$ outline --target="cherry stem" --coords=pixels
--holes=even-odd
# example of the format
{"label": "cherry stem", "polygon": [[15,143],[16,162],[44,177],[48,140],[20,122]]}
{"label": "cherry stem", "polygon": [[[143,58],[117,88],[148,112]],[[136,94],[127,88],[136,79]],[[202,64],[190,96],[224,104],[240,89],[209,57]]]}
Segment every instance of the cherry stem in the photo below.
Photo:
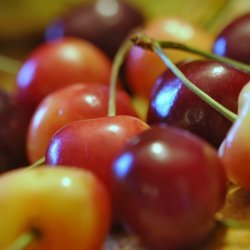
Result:
{"label": "cherry stem", "polygon": [[27,248],[31,243],[39,239],[40,237],[40,233],[36,230],[30,230],[30,231],[25,233],[21,235],[13,242],[8,246],[4,249],[7,250],[23,250]]}
{"label": "cherry stem", "polygon": [[109,99],[108,116],[115,116],[116,114],[116,106],[115,102],[116,96],[116,87],[118,79],[120,69],[125,59],[125,57],[126,55],[133,45],[134,44],[130,41],[132,40],[125,40],[125,41],[121,46],[116,54],[112,65],[110,83],[110,95]]}
{"label": "cherry stem", "polygon": [[1,71],[15,75],[16,75],[22,64],[17,60],[13,59],[3,55],[0,55],[0,71]]}
{"label": "cherry stem", "polygon": [[237,115],[232,112],[216,101],[200,89],[189,80],[187,78],[178,68],[167,56],[163,50],[160,43],[152,38],[148,36],[144,35],[140,35],[140,40],[144,40],[146,41],[141,44],[147,44],[148,48],[150,45],[150,49],[154,51],[163,61],[170,70],[185,84],[185,86],[198,96],[209,105],[211,106],[232,122],[236,120],[237,119]]}
{"label": "cherry stem", "polygon": [[215,216],[215,220],[225,226],[235,228],[250,228],[250,221],[246,220],[248,221],[239,220],[230,218],[225,218],[219,211]]}
{"label": "cherry stem", "polygon": [[[219,56],[213,53],[210,53],[193,47],[187,46],[183,44],[175,42],[169,41],[158,40],[154,40],[154,42],[158,43],[161,48],[164,49],[175,49],[184,51],[199,55],[203,57],[221,62],[237,68],[246,72],[250,73],[250,65],[246,64],[240,62],[227,57]],[[153,39],[148,39],[149,37],[146,40],[146,35],[141,33],[137,33],[131,37],[131,39],[135,45],[137,45],[145,49],[153,50],[152,49],[151,43]]]}
{"label": "cherry stem", "polygon": [[44,164],[45,164],[45,157],[43,157],[41,158],[35,162],[31,165],[26,168],[28,170],[39,167],[40,166]]}

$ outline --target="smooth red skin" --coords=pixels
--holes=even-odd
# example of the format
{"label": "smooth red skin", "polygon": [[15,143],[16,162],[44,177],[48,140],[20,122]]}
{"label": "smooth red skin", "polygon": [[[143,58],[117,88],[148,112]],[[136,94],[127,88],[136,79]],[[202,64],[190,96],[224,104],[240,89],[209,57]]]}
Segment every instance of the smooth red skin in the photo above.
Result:
{"label": "smooth red skin", "polygon": [[[250,13],[247,13],[241,16],[240,16],[233,20],[219,33],[214,42],[213,52],[222,56],[225,56],[250,65]],[[220,43],[223,39],[223,44]]]}
{"label": "smooth red skin", "polygon": [[48,94],[58,89],[75,83],[84,82],[101,82],[107,84],[109,83],[111,67],[111,63],[107,56],[99,49],[90,43],[81,39],[73,38],[64,38],[48,43],[43,43],[32,52],[20,70],[17,76],[17,96],[20,103],[29,109],[34,110],[41,100]]}
{"label": "smooth red skin", "polygon": [[[214,146],[219,147],[231,125],[231,122],[189,90],[180,80],[169,71],[165,71],[158,79],[152,91],[150,101],[147,117],[147,123],[151,124],[170,124],[190,131],[198,135],[203,138]],[[238,102],[238,96],[242,87],[250,80],[250,75],[236,69],[214,61],[204,60],[180,63],[179,68],[187,78],[202,90],[221,104],[233,112],[237,113]],[[169,102],[168,99],[162,100],[162,104],[157,107],[156,102],[162,92],[171,94],[172,89],[178,89],[176,95],[172,102]],[[159,110],[163,107],[166,111],[162,116]]]}
{"label": "smooth red skin", "polygon": [[[47,40],[51,40],[57,38],[65,36],[73,36],[85,39],[93,43],[107,53],[112,58],[113,58],[119,47],[130,31],[143,24],[144,18],[141,12],[130,4],[124,1],[113,1],[114,3],[108,8],[109,15],[106,16],[98,11],[97,6],[98,2],[81,5],[71,11],[66,15],[52,23],[47,27],[45,35]],[[110,8],[118,8],[110,16]],[[103,10],[104,13],[108,11]],[[111,0],[108,4],[112,3]]]}
{"label": "smooth red skin", "polygon": [[[212,147],[189,132],[171,127],[161,128],[154,127],[150,130],[144,132],[130,141],[123,149],[113,161],[112,192],[114,207],[114,211],[120,218],[123,223],[131,230],[136,233],[148,249],[156,250],[169,249],[181,249],[193,246],[205,237],[211,228],[215,212],[219,210],[223,205],[226,192],[226,182],[225,173],[222,165],[218,158],[216,151]],[[128,162],[126,160],[129,154],[131,158]],[[160,152],[156,150],[159,145],[160,145]]]}
{"label": "smooth red skin", "polygon": [[[30,163],[32,163],[44,156],[47,147],[54,133],[61,128],[71,122],[79,120],[95,118],[107,116],[108,112],[109,98],[109,86],[102,84],[94,84],[84,83],[82,84],[76,84],[63,88],[48,95],[39,105],[34,114],[32,119],[31,119],[27,135],[27,144],[26,142],[27,153]],[[116,113],[120,115],[128,115],[138,117],[136,112],[132,105],[130,97],[122,90],[117,90],[116,95]]]}
{"label": "smooth red skin", "polygon": [[147,124],[138,118],[130,116],[117,115],[113,117],[106,117],[77,121],[67,125],[56,133],[52,138],[48,146],[45,157],[47,165],[64,165],[83,168],[84,169],[88,169],[93,172],[105,183],[108,188],[110,187],[111,163],[114,157],[125,144],[133,137],[150,127]]}

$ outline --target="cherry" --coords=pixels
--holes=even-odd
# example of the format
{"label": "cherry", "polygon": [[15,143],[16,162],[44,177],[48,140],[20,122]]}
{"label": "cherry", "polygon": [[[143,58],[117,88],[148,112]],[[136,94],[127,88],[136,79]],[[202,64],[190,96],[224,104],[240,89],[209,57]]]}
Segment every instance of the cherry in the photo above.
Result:
{"label": "cherry", "polygon": [[[195,46],[201,49],[210,51],[212,46],[212,37],[203,30],[181,18],[177,17],[164,17],[150,20],[144,25],[142,32],[156,39],[168,40],[183,43],[190,46]],[[131,89],[131,92],[135,95],[143,96],[148,98],[155,81],[159,74],[166,69],[165,65],[156,54],[138,47],[134,46],[128,55],[125,65],[127,83]],[[167,53],[170,59],[175,63],[188,58],[197,58],[197,56],[181,51],[166,50]]]}
{"label": "cherry", "polygon": [[[27,142],[26,144],[28,157],[31,163],[32,163],[44,156],[47,147],[53,134],[58,130],[69,123],[78,120],[88,119],[106,116],[108,114],[109,94],[109,86],[95,83],[94,84],[85,83],[81,84],[75,84],[65,87],[46,96],[41,102],[35,111],[30,123],[27,135]],[[122,90],[116,90],[116,104],[117,114],[122,115],[129,115],[137,117],[138,116],[132,105],[130,97]]]}
{"label": "cherry", "polygon": [[51,92],[68,85],[81,82],[100,82],[108,84],[111,70],[111,62],[103,52],[90,43],[81,39],[73,38],[65,38],[42,44],[35,49],[23,65],[17,75],[17,97],[20,104],[33,111],[44,97]]}
{"label": "cherry", "polygon": [[5,91],[0,89],[0,142],[0,173],[4,172],[11,169],[23,166],[27,164],[25,149],[25,136],[29,121],[29,117],[24,110],[20,108],[11,94]]}
{"label": "cherry", "polygon": [[57,38],[61,38],[65,36],[73,36],[85,39],[91,42],[100,48],[112,58],[113,58],[119,47],[128,34],[130,32],[135,28],[143,24],[144,22],[144,18],[141,12],[133,6],[125,1],[109,0],[99,0],[79,6],[53,22],[48,26],[45,33],[45,37],[47,41],[50,41]]}
{"label": "cherry", "polygon": [[213,48],[213,52],[219,55],[229,57],[234,59],[245,63],[250,64],[250,13],[247,13],[241,16],[240,16],[233,20],[225,27],[221,31],[217,36],[214,42]]}
{"label": "cherry", "polygon": [[130,116],[117,115],[115,116],[102,117],[94,119],[89,119],[73,122],[65,126],[53,136],[48,146],[45,156],[46,164],[51,165],[64,165],[83,168],[84,169],[88,169],[94,172],[108,187],[110,186],[111,162],[119,150],[134,136],[149,128],[147,124],[138,118]]}
{"label": "cherry", "polygon": [[[60,168],[49,168],[45,166],[40,168],[26,170],[22,169],[11,171],[5,174],[0,177],[0,188],[2,191],[0,194],[0,211],[1,215],[0,220],[0,248],[3,249],[36,249],[64,250],[69,249],[80,250],[85,249],[100,250],[110,229],[111,219],[111,210],[110,197],[104,185],[91,173],[85,170],[67,168],[63,166]],[[19,243],[14,241],[20,235],[28,237],[28,245],[20,247]],[[10,243],[13,247],[9,247]]]}
{"label": "cherry", "polygon": [[[147,122],[152,125],[161,123],[173,125],[190,131],[202,137],[216,147],[220,145],[231,125],[231,122],[189,90],[170,70],[166,70],[157,80],[151,94],[149,107],[147,117]],[[233,112],[237,112],[237,100],[241,89],[250,80],[250,75],[243,72],[237,69],[215,61],[209,60],[198,60],[194,61],[181,63],[178,67],[186,77],[202,90],[214,99]]]}
{"label": "cherry", "polygon": [[215,150],[209,144],[187,131],[168,126],[164,128],[156,127],[146,131],[135,137],[127,143],[115,158],[112,165],[113,172],[111,186],[114,205],[114,212],[118,215],[125,226],[137,234],[148,249],[181,249],[192,247],[206,236],[212,228],[214,215],[221,208],[223,204],[226,192],[226,180],[224,170]]}

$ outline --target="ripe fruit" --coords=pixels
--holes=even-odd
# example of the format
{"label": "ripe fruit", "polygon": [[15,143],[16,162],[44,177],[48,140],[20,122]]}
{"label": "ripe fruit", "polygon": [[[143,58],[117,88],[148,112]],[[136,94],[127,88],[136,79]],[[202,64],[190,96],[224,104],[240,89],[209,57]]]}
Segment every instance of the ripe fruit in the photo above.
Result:
{"label": "ripe fruit", "polygon": [[100,250],[110,228],[110,200],[108,192],[103,185],[94,175],[87,171],[65,168],[67,167],[55,168],[51,168],[39,167],[39,168],[27,170],[17,170],[5,174],[0,177],[0,211],[1,215],[0,220],[0,248],[4,249],[20,235],[35,229],[39,232],[40,236],[38,240],[31,243],[29,249],[70,250],[68,249],[80,250],[87,249]]}
{"label": "ripe fruit", "polygon": [[151,129],[143,132],[130,141],[120,152],[115,158],[113,162],[112,189],[114,207],[114,211],[120,217],[122,222],[133,232],[136,233],[148,249],[160,250],[165,249],[182,249],[192,247],[207,235],[212,228],[214,215],[222,206],[224,201],[226,190],[226,180],[224,170],[215,150],[209,145],[197,137],[186,131],[171,127],[161,128],[155,127]]}
{"label": "ripe fruit", "polygon": [[[79,120],[95,118],[107,116],[109,99],[109,86],[102,84],[91,84],[88,83],[84,84],[75,84],[61,89],[50,94],[41,102],[36,110],[32,119],[31,119],[27,135],[27,152],[30,162],[32,163],[44,156],[47,147],[54,133],[61,128],[71,122]],[[116,95],[116,104],[117,114],[124,115],[129,115],[137,117],[136,111],[134,109],[131,101],[128,95],[123,90],[117,90]]]}
{"label": "ripe fruit", "polygon": [[217,36],[214,43],[213,48],[213,52],[221,56],[225,56],[250,65],[250,13],[247,13],[241,16],[240,16],[233,20],[225,27],[222,30]]}
{"label": "ripe fruit", "polygon": [[108,187],[110,186],[111,164],[112,160],[122,147],[134,136],[149,128],[147,124],[140,119],[130,116],[117,115],[112,117],[103,117],[78,121],[69,124],[57,132],[52,138],[49,144],[45,157],[47,165],[59,165],[76,166],[84,169],[88,169],[95,173]]}
{"label": "ripe fruit", "polygon": [[[150,125],[155,124],[168,124],[188,130],[198,135],[206,140],[216,147],[220,145],[232,123],[189,90],[175,75],[167,69],[157,80],[152,92],[147,117],[147,121]],[[215,61],[207,60],[198,60],[179,64],[179,68],[186,77],[207,94],[233,112],[237,112],[237,102],[238,96],[242,88],[250,79],[249,75],[237,69]]]}
{"label": "ripe fruit", "polygon": [[100,82],[108,84],[110,75],[111,63],[104,53],[87,41],[75,38],[66,38],[47,43],[42,44],[33,51],[20,70],[17,76],[17,95],[19,102],[27,108],[33,111],[44,97],[48,94],[58,89],[75,83],[84,82]]}
{"label": "ripe fruit", "polygon": [[[187,45],[210,51],[212,46],[212,39],[209,34],[188,22],[180,18],[172,17],[166,17],[164,18],[154,19],[145,24],[144,28],[142,31],[153,38],[183,43]],[[158,56],[151,52],[135,46],[133,47],[128,55],[126,62],[126,76],[128,84],[134,94],[148,98],[152,88],[158,75],[162,73],[162,71],[166,69],[165,65]],[[165,50],[170,59],[175,63],[190,58],[198,57],[188,53],[175,50]]]}
{"label": "ripe fruit", "polygon": [[45,35],[47,42],[57,38],[72,36],[85,39],[91,42],[100,48],[112,58],[115,54],[128,33],[138,26],[143,24],[144,20],[142,13],[130,4],[124,1],[110,0],[99,0],[86,4],[85,4],[74,9],[61,18],[59,18],[49,25],[46,31]]}
{"label": "ripe fruit", "polygon": [[227,175],[231,182],[242,187],[246,188],[250,188],[250,157],[249,159],[250,137],[249,129],[250,123],[250,88],[250,83],[246,84],[240,93],[238,101],[239,102],[238,117],[230,129],[221,146],[219,151],[219,155],[224,165]]}

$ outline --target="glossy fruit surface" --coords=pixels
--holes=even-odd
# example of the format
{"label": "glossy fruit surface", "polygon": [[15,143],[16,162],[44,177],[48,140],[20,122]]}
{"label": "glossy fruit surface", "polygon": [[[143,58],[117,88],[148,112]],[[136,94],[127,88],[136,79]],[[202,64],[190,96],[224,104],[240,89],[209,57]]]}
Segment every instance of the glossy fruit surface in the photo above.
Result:
{"label": "glossy fruit surface", "polygon": [[163,128],[155,127],[142,133],[130,141],[121,151],[114,160],[113,165],[112,188],[114,207],[115,211],[125,225],[140,237],[148,249],[182,249],[192,247],[203,238],[204,238],[212,227],[214,214],[223,204],[226,191],[226,180],[224,170],[219,160],[215,149],[189,132],[171,127]]}
{"label": "glossy fruit surface", "polygon": [[224,165],[228,177],[231,182],[239,186],[249,189],[250,187],[250,157],[249,153],[250,141],[250,135],[249,131],[250,123],[250,82],[246,84],[240,93],[238,101],[239,101],[239,105],[238,116],[236,120],[233,124],[223,142],[220,147],[219,151],[219,155]]}
{"label": "glossy fruit surface", "polygon": [[[216,147],[220,145],[231,125],[231,122],[189,90],[174,74],[167,70],[159,77],[152,91],[149,108],[147,116],[147,122],[152,125],[161,123],[176,126],[190,131],[200,136]],[[238,101],[238,96],[242,88],[250,80],[250,75],[221,63],[215,61],[205,60],[198,60],[180,64],[179,68],[186,77],[208,95],[233,112],[237,113]]]}
{"label": "glossy fruit surface", "polygon": [[225,56],[250,65],[250,13],[247,13],[238,17],[229,23],[218,35],[214,43],[213,52],[221,56]]}
{"label": "glossy fruit surface", "polygon": [[25,148],[26,140],[25,136],[28,126],[29,121],[29,117],[23,109],[19,108],[12,95],[8,93],[3,90],[0,90],[0,173],[4,172],[8,170],[26,165],[27,163]]}
{"label": "glossy fruit surface", "polygon": [[30,109],[34,110],[42,99],[48,94],[58,89],[75,83],[84,82],[101,82],[107,84],[109,83],[111,63],[105,54],[96,47],[90,43],[81,39],[73,38],[66,38],[47,43],[42,44],[33,51],[20,70],[17,76],[17,95],[20,103]]}
{"label": "glossy fruit surface", "polygon": [[71,11],[66,15],[50,24],[46,30],[45,36],[48,41],[66,36],[73,36],[85,39],[91,42],[100,48],[111,57],[113,57],[121,44],[128,34],[130,32],[137,27],[143,24],[144,20],[142,13],[130,4],[124,1],[110,0],[98,0],[85,5],[79,6]]}
{"label": "glossy fruit surface", "polygon": [[[210,51],[212,46],[212,37],[201,29],[178,17],[165,17],[151,20],[146,23],[142,31],[146,34],[156,39],[178,42],[205,50]],[[126,75],[128,84],[134,94],[148,98],[157,77],[166,69],[165,65],[157,55],[152,52],[135,46],[133,47],[128,55],[126,63]],[[165,50],[170,59],[175,63],[190,58],[198,58],[195,55],[176,50]]]}
{"label": "glossy fruit surface", "polygon": [[120,149],[122,147],[134,136],[149,128],[147,124],[140,119],[130,116],[117,115],[113,117],[102,117],[100,118],[77,121],[69,124],[57,132],[52,138],[49,144],[46,154],[46,163],[49,165],[61,165],[76,166],[84,169],[88,169],[92,171],[109,187],[110,183],[111,167],[111,163],[114,157]]}
{"label": "glossy fruit surface", "polygon": [[106,189],[93,174],[87,171],[65,168],[67,167],[57,168],[39,167],[39,168],[27,170],[17,170],[5,174],[0,177],[0,211],[1,215],[0,220],[0,248],[4,249],[17,238],[22,234],[35,228],[40,234],[40,238],[32,243],[28,249],[33,250],[42,250],[46,249],[55,250],[59,249],[64,250],[68,249],[81,250],[87,249],[100,250],[106,237],[110,228],[110,198]]}
{"label": "glossy fruit surface", "polygon": [[[27,152],[30,162],[32,163],[44,156],[47,147],[51,138],[56,131],[71,122],[79,120],[103,117],[108,116],[109,94],[109,86],[102,84],[91,84],[87,83],[85,84],[76,84],[63,88],[48,95],[39,105],[34,114],[32,119],[31,119],[27,135]],[[133,107],[130,97],[122,90],[117,90],[116,95],[116,112],[120,115],[129,115],[137,117],[137,113]]]}

